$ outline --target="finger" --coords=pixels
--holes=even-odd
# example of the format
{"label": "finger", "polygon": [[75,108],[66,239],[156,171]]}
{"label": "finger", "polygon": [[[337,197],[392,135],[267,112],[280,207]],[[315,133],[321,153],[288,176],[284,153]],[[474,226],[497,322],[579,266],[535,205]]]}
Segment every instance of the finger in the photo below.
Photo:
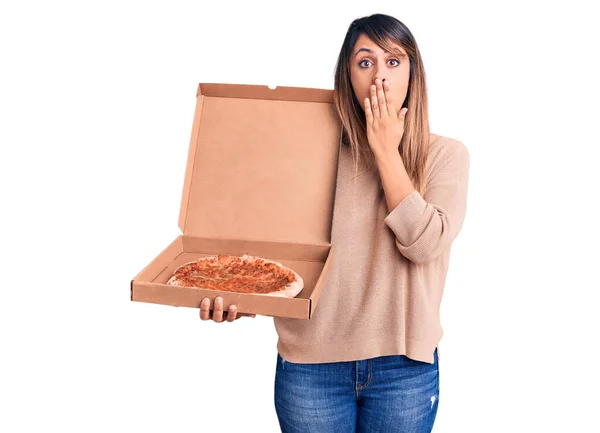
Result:
{"label": "finger", "polygon": [[364,109],[367,122],[367,124],[371,124],[373,120],[373,112],[372,114],[370,99],[367,97],[364,102]]}
{"label": "finger", "polygon": [[375,85],[371,85],[371,107],[373,114],[374,119],[379,119],[380,117],[379,105],[376,92],[376,88]]}
{"label": "finger", "polygon": [[387,106],[386,101],[387,103],[386,98],[384,92],[382,81],[379,79],[376,80],[376,91],[377,99],[379,104],[381,117],[389,115]]}
{"label": "finger", "polygon": [[237,311],[237,307],[234,305],[230,305],[227,316],[227,321],[230,322],[234,321],[236,318]]}
{"label": "finger", "polygon": [[222,297],[217,297],[216,299],[215,297],[215,302],[213,312],[213,320],[216,322],[222,322],[223,320],[223,301]]}
{"label": "finger", "polygon": [[201,303],[200,307],[200,311],[199,313],[201,320],[209,320],[210,318],[210,309],[209,311],[210,305],[210,299],[208,298],[204,298]]}
{"label": "finger", "polygon": [[395,115],[396,111],[396,109],[394,105],[394,101],[390,98],[390,85],[388,81],[384,79],[383,84],[383,90],[384,90],[387,109],[388,115]]}

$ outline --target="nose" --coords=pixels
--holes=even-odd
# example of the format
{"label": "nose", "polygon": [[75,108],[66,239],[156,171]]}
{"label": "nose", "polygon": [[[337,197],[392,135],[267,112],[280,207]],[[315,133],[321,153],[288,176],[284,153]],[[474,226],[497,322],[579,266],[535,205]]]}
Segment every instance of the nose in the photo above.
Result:
{"label": "nose", "polygon": [[387,79],[385,75],[377,73],[376,72],[373,78],[372,83],[372,84],[376,84],[376,80],[379,79],[380,79],[382,83],[384,79],[385,80],[387,81]]}

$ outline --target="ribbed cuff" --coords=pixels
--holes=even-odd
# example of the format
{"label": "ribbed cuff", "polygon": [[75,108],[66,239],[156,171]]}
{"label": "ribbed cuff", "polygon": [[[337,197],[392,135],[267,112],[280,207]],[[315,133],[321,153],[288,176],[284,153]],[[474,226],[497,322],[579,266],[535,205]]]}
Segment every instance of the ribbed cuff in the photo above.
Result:
{"label": "ribbed cuff", "polygon": [[394,233],[402,245],[408,246],[416,241],[422,229],[423,218],[427,207],[427,203],[418,191],[415,190],[403,199],[388,215],[385,219],[385,223]]}

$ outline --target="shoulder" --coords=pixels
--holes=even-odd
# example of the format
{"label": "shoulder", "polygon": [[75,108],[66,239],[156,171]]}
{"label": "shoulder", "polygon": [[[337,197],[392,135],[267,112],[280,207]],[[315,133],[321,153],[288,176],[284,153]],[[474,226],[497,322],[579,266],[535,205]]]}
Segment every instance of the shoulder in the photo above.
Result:
{"label": "shoulder", "polygon": [[455,170],[464,171],[468,171],[470,163],[470,154],[466,145],[460,140],[442,135],[430,134],[430,142],[427,161],[428,169],[430,176],[435,175],[435,173],[447,166],[451,166]]}
{"label": "shoulder", "polygon": [[469,152],[467,146],[461,141],[457,139],[445,136],[433,134],[430,134],[430,140],[429,157],[433,157],[445,159],[450,158],[469,158]]}
{"label": "shoulder", "polygon": [[430,134],[430,142],[428,155],[428,159],[432,162],[436,161],[443,164],[452,160],[457,160],[468,163],[470,155],[467,146],[461,141],[457,139],[440,135]]}

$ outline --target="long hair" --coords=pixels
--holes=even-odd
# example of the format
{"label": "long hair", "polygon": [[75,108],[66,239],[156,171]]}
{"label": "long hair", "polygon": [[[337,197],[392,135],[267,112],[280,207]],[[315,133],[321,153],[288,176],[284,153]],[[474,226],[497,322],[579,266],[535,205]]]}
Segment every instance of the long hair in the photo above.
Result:
{"label": "long hair", "polygon": [[408,174],[416,189],[423,195],[425,191],[425,168],[429,146],[430,135],[425,71],[417,44],[412,34],[406,26],[396,18],[382,14],[374,14],[353,20],[348,29],[339,54],[335,70],[335,78],[333,94],[334,103],[343,125],[342,143],[350,147],[356,166],[363,165],[370,171],[375,162],[374,156],[368,144],[365,115],[363,107],[354,94],[350,76],[350,64],[353,48],[360,35],[364,34],[385,51],[393,51],[393,44],[401,46],[407,53],[410,64],[410,76],[406,98],[401,108],[408,107],[405,119],[403,136],[398,146],[401,157]]}

